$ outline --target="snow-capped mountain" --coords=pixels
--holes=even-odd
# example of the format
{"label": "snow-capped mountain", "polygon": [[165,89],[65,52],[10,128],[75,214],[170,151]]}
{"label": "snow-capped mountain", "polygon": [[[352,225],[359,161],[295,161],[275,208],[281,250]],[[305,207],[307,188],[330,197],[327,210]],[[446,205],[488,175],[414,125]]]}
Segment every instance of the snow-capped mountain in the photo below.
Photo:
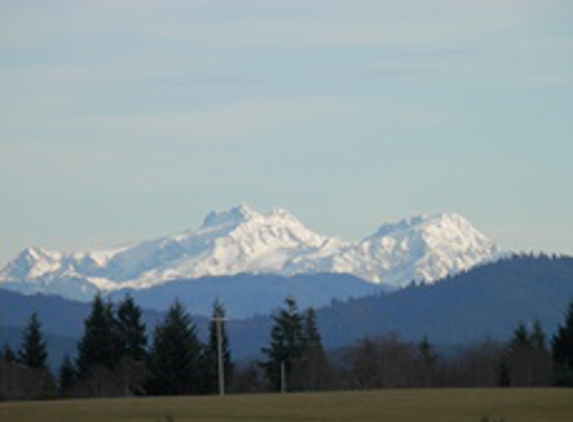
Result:
{"label": "snow-capped mountain", "polygon": [[308,229],[290,213],[283,209],[277,209],[267,214],[261,214],[243,204],[224,212],[211,212],[198,230],[104,250],[68,253],[48,251],[40,248],[27,248],[0,272],[0,286],[28,293],[36,292],[53,293],[76,298],[90,298],[98,290],[109,292],[125,288],[144,289],[178,279],[194,279],[206,276],[220,276],[244,273],[290,275],[310,273],[348,273],[372,282],[395,288],[404,286],[413,280],[431,282],[453,273],[465,270],[497,256],[498,250],[494,243],[472,226],[467,220],[456,214],[425,215],[382,226],[377,232],[359,242],[348,242],[320,235]]}
{"label": "snow-capped mountain", "polygon": [[406,219],[394,224],[385,224],[375,233],[359,242],[344,245],[332,254],[306,255],[300,262],[303,268],[320,272],[348,273],[373,282],[388,284],[395,287],[402,287],[413,281],[433,282],[452,274],[467,270],[478,264],[495,258],[499,253],[496,245],[461,216],[453,213],[445,213],[430,216],[426,215]]}

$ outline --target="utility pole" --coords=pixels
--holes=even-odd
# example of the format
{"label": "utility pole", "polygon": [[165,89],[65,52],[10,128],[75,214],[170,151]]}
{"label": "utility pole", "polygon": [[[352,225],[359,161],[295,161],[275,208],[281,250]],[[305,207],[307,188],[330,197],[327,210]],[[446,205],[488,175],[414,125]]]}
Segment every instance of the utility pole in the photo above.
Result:
{"label": "utility pole", "polygon": [[281,360],[280,368],[281,378],[281,393],[286,393],[287,386],[286,383],[286,374],[285,361],[283,360]]}
{"label": "utility pole", "polygon": [[218,375],[219,395],[224,397],[225,393],[225,379],[223,358],[223,354],[222,347],[223,349],[222,328],[222,323],[227,319],[220,316],[217,316],[212,318],[216,325],[217,333],[217,342],[218,364]]}

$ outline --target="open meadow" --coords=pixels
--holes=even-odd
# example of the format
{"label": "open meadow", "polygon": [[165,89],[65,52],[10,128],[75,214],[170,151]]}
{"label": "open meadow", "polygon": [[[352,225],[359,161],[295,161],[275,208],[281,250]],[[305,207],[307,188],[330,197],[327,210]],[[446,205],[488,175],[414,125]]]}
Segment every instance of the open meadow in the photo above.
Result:
{"label": "open meadow", "polygon": [[8,402],[0,404],[0,422],[76,422],[115,421],[150,422],[180,422],[265,421],[272,422],[309,421],[427,422],[571,422],[573,418],[573,389],[468,389],[460,390],[429,390],[389,390],[362,392],[343,392],[275,395],[240,395],[221,397],[131,398],[123,399],[101,399],[34,402]]}

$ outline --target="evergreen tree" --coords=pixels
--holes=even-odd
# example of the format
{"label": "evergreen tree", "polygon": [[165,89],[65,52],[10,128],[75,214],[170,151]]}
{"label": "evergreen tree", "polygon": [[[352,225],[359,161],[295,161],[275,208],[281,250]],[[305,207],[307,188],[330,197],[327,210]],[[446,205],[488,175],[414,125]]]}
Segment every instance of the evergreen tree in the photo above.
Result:
{"label": "evergreen tree", "polygon": [[137,361],[141,361],[145,358],[146,354],[147,337],[145,333],[146,329],[145,325],[141,321],[141,311],[140,307],[136,305],[132,297],[127,295],[123,301],[119,305],[117,311],[117,321],[122,349],[121,353],[123,357],[128,357]]}
{"label": "evergreen tree", "polygon": [[36,313],[33,313],[30,318],[29,322],[24,332],[22,345],[19,351],[18,361],[22,364],[33,369],[45,369],[47,356],[46,345],[41,330],[41,326]]}
{"label": "evergreen tree", "polygon": [[497,370],[498,386],[501,387],[507,387],[511,386],[511,381],[509,365],[505,356],[502,356],[499,363]]}
{"label": "evergreen tree", "polygon": [[90,314],[84,323],[84,333],[78,345],[78,356],[76,364],[79,376],[83,378],[87,377],[92,370],[99,366],[111,369],[117,364],[122,353],[122,347],[118,324],[113,311],[113,305],[109,302],[105,304],[100,294],[97,294],[94,299]]}
{"label": "evergreen tree", "polygon": [[521,348],[526,348],[530,347],[530,340],[528,331],[526,327],[523,323],[520,323],[514,331],[508,347],[511,350],[517,350]]}
{"label": "evergreen tree", "polygon": [[10,364],[14,364],[18,361],[16,355],[8,343],[5,343],[4,346],[2,354],[2,358],[6,363]]}
{"label": "evergreen tree", "polygon": [[540,324],[539,320],[535,320],[533,324],[532,331],[530,335],[530,339],[531,345],[535,350],[547,350],[547,342],[545,334]]}
{"label": "evergreen tree", "polygon": [[58,371],[58,383],[60,394],[64,396],[68,394],[72,387],[76,379],[76,370],[71,359],[66,354]]}
{"label": "evergreen tree", "polygon": [[430,387],[434,386],[438,361],[438,357],[434,350],[434,349],[427,336],[424,336],[421,342],[417,346],[417,351],[418,373],[420,385],[423,387]]}
{"label": "evergreen tree", "polygon": [[312,308],[308,308],[305,312],[303,316],[303,348],[305,351],[314,349],[318,349],[322,350],[322,339],[319,332],[316,319],[316,311]]}
{"label": "evergreen tree", "polygon": [[222,358],[225,382],[228,386],[232,380],[233,364],[229,347],[229,343],[224,321],[225,317],[225,310],[223,304],[217,299],[213,306],[212,319],[209,325],[209,332],[208,341],[203,351],[201,360],[203,372],[203,393],[214,393],[218,391],[218,380],[219,376],[218,369],[219,364],[218,359],[218,337],[217,320],[219,320],[221,325],[221,334]]}
{"label": "evergreen tree", "polygon": [[156,327],[153,338],[153,343],[150,351],[148,367],[150,374],[147,387],[150,393],[158,395],[179,395],[197,393],[201,391],[201,375],[200,360],[202,346],[198,338],[196,328],[187,312],[179,301],[175,301],[168,311],[162,323]]}
{"label": "evergreen tree", "polygon": [[573,386],[573,300],[569,305],[565,315],[565,319],[562,325],[560,325],[552,340],[552,351],[554,367],[554,380],[557,385],[564,386]]}
{"label": "evergreen tree", "polygon": [[302,322],[303,328],[302,330],[303,340],[301,355],[293,370],[295,374],[295,387],[305,390],[315,391],[326,388],[330,382],[331,368],[322,344],[322,339],[317,326],[316,317],[316,312],[313,308],[309,308],[304,313]]}
{"label": "evergreen tree", "polygon": [[[285,300],[285,307],[281,309],[278,315],[273,317],[273,326],[271,330],[271,342],[269,346],[262,349],[262,351],[269,359],[261,364],[273,389],[277,391],[281,389],[281,382],[286,386],[291,375],[294,365],[301,357],[304,347],[304,342],[302,316],[299,313],[295,299],[290,297]],[[286,379],[282,379],[283,368]]]}
{"label": "evergreen tree", "polygon": [[[354,389],[375,389],[408,385],[403,373],[403,367],[412,367],[411,353],[406,345],[393,335],[388,335],[377,339],[365,338],[361,339],[355,346],[351,347],[347,350],[346,357],[349,361],[349,385]],[[401,362],[404,358],[405,362]]]}
{"label": "evergreen tree", "polygon": [[511,385],[518,386],[531,386],[548,385],[551,372],[551,357],[546,345],[545,335],[538,320],[534,321],[531,331],[521,322],[515,330],[512,337],[507,346],[504,357],[508,366]]}
{"label": "evergreen tree", "polygon": [[529,334],[525,324],[519,322],[519,324],[514,331],[512,337],[509,342],[506,349],[506,357],[508,365],[510,378],[512,386],[531,386],[531,367],[530,358],[532,350],[532,347]]}

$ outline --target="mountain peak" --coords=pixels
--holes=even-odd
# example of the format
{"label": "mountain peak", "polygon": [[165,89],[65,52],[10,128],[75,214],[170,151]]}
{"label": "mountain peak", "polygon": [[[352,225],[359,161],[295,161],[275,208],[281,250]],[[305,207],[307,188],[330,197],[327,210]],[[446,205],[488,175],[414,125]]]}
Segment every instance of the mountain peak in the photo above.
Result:
{"label": "mountain peak", "polygon": [[24,249],[13,261],[9,262],[5,268],[0,271],[0,278],[17,278],[36,277],[52,270],[58,265],[57,262],[62,256],[56,252],[51,252],[39,247],[32,246]]}
{"label": "mountain peak", "polygon": [[300,225],[302,225],[302,224],[299,219],[287,210],[283,208],[277,207],[272,210],[272,211],[268,216],[268,217],[284,221],[286,221]]}
{"label": "mountain peak", "polygon": [[37,259],[41,257],[43,257],[49,254],[48,251],[41,247],[35,246],[31,246],[27,247],[22,251],[20,255],[23,257],[28,257],[33,259]]}
{"label": "mountain peak", "polygon": [[211,211],[204,220],[201,228],[207,228],[228,225],[236,225],[254,218],[260,216],[260,214],[251,208],[248,204],[244,202],[225,211]]}
{"label": "mountain peak", "polygon": [[427,214],[410,217],[394,223],[382,225],[375,233],[359,242],[347,242],[323,236],[308,229],[294,215],[282,208],[276,208],[269,213],[261,214],[244,202],[227,210],[210,212],[199,229],[186,232],[182,235],[162,237],[110,250],[95,250],[82,253],[65,253],[46,251],[40,248],[28,248],[0,272],[0,283],[21,281],[26,289],[36,286],[39,292],[55,280],[62,280],[62,286],[82,282],[90,296],[95,288],[109,291],[126,287],[143,288],[173,280],[243,273],[291,275],[310,273],[347,273],[374,282],[396,287],[402,286],[413,280],[435,281],[449,274],[468,269],[474,265],[495,258],[498,252],[494,244],[462,217],[456,213]]}
{"label": "mountain peak", "polygon": [[466,224],[470,224],[467,219],[460,214],[455,212],[444,212],[431,215],[427,215],[427,220],[431,221],[442,222],[446,221],[452,223],[465,225]]}
{"label": "mountain peak", "polygon": [[396,233],[418,228],[422,229],[431,226],[438,225],[442,226],[446,225],[472,227],[471,225],[465,218],[458,214],[453,212],[441,212],[443,213],[431,214],[421,214],[402,219],[396,222],[383,224],[371,237],[384,237]]}

